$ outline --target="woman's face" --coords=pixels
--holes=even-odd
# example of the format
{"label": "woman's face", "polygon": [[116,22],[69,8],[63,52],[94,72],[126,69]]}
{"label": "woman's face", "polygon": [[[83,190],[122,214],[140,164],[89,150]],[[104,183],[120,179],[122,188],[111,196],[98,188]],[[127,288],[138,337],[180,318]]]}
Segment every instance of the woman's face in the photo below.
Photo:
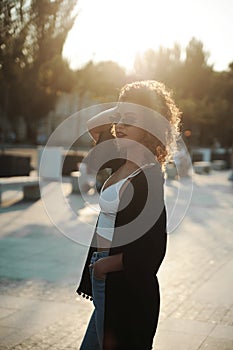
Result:
{"label": "woman's face", "polygon": [[122,139],[129,139],[136,142],[143,143],[146,133],[146,131],[141,128],[138,127],[137,124],[136,116],[131,113],[127,115],[122,116],[119,121],[115,126],[115,134],[118,141]]}
{"label": "woman's face", "polygon": [[[116,118],[118,119],[116,123],[114,123],[115,127],[115,136],[119,145],[129,146],[131,144],[126,142],[126,140],[130,140],[144,144],[145,137],[147,133],[143,128],[143,118],[140,114],[140,112],[131,106],[130,107],[124,104],[120,106],[116,114]],[[121,140],[125,140],[122,143]]]}

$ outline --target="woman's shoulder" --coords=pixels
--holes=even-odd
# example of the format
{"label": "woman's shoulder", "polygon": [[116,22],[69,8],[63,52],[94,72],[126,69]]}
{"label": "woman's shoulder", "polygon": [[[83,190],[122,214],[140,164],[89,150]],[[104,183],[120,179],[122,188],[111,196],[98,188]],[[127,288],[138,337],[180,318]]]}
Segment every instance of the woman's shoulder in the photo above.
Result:
{"label": "woman's shoulder", "polygon": [[143,178],[147,180],[147,181],[156,180],[156,179],[165,181],[164,180],[164,175],[163,173],[160,165],[159,162],[155,162],[155,163],[148,164],[140,168],[137,173],[133,176],[131,180],[134,182],[142,181]]}

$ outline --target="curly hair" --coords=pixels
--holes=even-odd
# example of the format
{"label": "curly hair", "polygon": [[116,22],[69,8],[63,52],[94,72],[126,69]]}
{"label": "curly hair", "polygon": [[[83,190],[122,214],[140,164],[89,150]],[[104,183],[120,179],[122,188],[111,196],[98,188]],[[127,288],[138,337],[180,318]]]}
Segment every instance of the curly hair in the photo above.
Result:
{"label": "curly hair", "polygon": [[121,88],[119,95],[119,102],[128,102],[138,104],[156,111],[168,120],[171,126],[171,127],[166,136],[166,145],[165,145],[153,135],[149,133],[146,146],[155,154],[163,169],[164,169],[166,164],[171,158],[176,148],[176,142],[180,134],[179,128],[180,128],[181,113],[174,101],[172,97],[172,92],[167,89],[163,83],[153,80],[144,80],[142,81],[137,81],[127,84]]}

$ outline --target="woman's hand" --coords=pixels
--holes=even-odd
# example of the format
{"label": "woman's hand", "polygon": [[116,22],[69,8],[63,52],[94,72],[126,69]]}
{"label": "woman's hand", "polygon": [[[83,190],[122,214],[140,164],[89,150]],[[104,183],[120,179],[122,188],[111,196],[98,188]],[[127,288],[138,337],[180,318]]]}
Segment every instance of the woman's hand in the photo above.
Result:
{"label": "woman's hand", "polygon": [[103,132],[110,129],[113,122],[115,118],[113,118],[114,115],[116,110],[116,106],[112,108],[108,109],[101,112],[96,115],[87,121],[87,127],[90,133],[96,142],[97,140],[98,142],[99,134]]}
{"label": "woman's hand", "polygon": [[[102,133],[103,134],[110,135],[110,131],[112,126],[112,124],[108,123],[110,124],[105,124],[97,127],[89,128],[89,132],[95,141],[96,142],[98,143],[99,139]],[[109,137],[105,139],[107,139],[114,138],[111,136],[112,137],[107,136]]]}
{"label": "woman's hand", "polygon": [[106,277],[107,269],[106,259],[105,258],[101,258],[93,264],[90,265],[90,266],[93,270],[94,277],[98,279],[103,279],[103,281]]}
{"label": "woman's hand", "polygon": [[123,265],[122,260],[123,254],[121,253],[118,254],[99,259],[93,264],[89,266],[92,268],[93,268],[93,272],[94,276],[98,279],[104,279],[106,278],[106,274],[109,272],[119,271],[123,269]]}

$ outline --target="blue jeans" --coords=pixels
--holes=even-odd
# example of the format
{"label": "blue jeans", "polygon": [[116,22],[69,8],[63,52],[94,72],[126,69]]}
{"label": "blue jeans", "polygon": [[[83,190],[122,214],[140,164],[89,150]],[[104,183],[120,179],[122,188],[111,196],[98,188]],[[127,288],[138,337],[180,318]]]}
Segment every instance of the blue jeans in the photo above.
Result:
{"label": "blue jeans", "polygon": [[[92,285],[92,289],[93,301],[95,308],[90,319],[86,332],[81,345],[80,350],[102,350],[103,346],[104,317],[105,295],[105,280],[97,279],[94,275],[93,270],[94,269],[90,268],[90,273]],[[108,256],[109,252],[105,251],[101,252],[94,252],[91,259],[91,265],[101,258]]]}

